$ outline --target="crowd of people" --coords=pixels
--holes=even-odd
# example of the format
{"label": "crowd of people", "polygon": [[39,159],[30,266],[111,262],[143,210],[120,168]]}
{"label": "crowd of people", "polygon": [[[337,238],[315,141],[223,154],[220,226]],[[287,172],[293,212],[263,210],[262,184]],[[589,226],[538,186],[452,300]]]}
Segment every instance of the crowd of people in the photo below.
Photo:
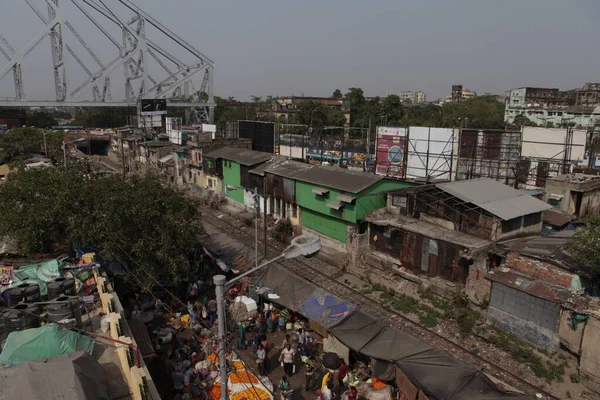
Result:
{"label": "crowd of people", "polygon": [[[314,332],[311,328],[309,321],[286,310],[277,311],[273,310],[267,310],[256,315],[254,328],[256,333],[251,343],[256,365],[260,375],[278,376],[277,370],[281,371],[280,378],[277,385],[278,394],[281,399],[289,399],[295,389],[300,391],[301,387],[294,388],[290,378],[300,372],[295,370],[300,365],[305,376],[304,385],[304,391],[309,398],[320,400],[354,400],[358,399],[357,385],[368,380],[374,381],[370,371],[366,364],[357,361],[352,369],[341,359],[339,366],[330,370],[323,368],[322,359],[322,341],[315,339]],[[267,335],[275,332],[284,333],[284,338],[279,345],[274,347],[277,351],[277,365],[273,366],[268,355],[271,344]],[[246,333],[241,327],[238,333],[238,348],[243,349],[240,345]]]}
{"label": "crowd of people", "polygon": [[[324,368],[322,342],[312,329],[308,320],[290,310],[265,307],[264,311],[258,310],[253,318],[240,320],[228,317],[230,325],[228,329],[232,343],[240,353],[245,352],[256,362],[256,370],[261,378],[270,377],[277,397],[286,400],[291,398],[295,391],[305,393],[304,397],[320,400],[355,400],[359,398],[359,386],[367,381],[373,388],[388,384],[373,377],[367,363],[353,362],[351,369],[340,357],[340,364],[330,368]],[[209,359],[220,351],[217,335],[217,302],[205,285],[201,292],[197,283],[189,283],[182,300],[170,295],[154,294],[153,317],[147,326],[155,351],[154,365],[167,383],[161,395],[178,400],[202,400],[210,398],[209,393],[212,386],[219,381],[218,359]],[[145,318],[146,308],[137,302],[131,305],[131,318]],[[304,375],[304,388],[297,384],[298,379],[290,379],[299,373]],[[271,344],[269,337],[278,342]]]}

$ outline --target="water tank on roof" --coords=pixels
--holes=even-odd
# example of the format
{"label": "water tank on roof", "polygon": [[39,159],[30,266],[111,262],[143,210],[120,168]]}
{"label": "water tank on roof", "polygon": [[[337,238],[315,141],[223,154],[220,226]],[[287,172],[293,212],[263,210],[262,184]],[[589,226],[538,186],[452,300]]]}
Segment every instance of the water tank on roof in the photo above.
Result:
{"label": "water tank on roof", "polygon": [[52,300],[58,297],[62,294],[63,294],[62,282],[53,281],[47,283],[48,295],[48,300]]}
{"label": "water tank on roof", "polygon": [[24,302],[27,303],[32,303],[39,302],[41,299],[40,288],[39,284],[27,284],[27,285],[24,289]]}
{"label": "water tank on roof", "polygon": [[75,278],[67,278],[63,281],[62,286],[65,294],[71,296],[76,294]]}
{"label": "water tank on roof", "polygon": [[20,303],[2,313],[6,333],[39,327],[40,325],[39,310],[39,306],[30,304]]}
{"label": "water tank on roof", "polygon": [[74,318],[74,314],[72,308],[72,301],[70,297],[62,295],[56,298],[49,302],[47,305],[48,321],[51,322],[55,322],[55,323],[67,318]]}
{"label": "water tank on roof", "polygon": [[59,277],[53,281],[60,284],[61,292],[60,290],[59,294],[71,295],[75,295],[75,280],[72,278],[67,278]]}
{"label": "water tank on roof", "polygon": [[12,306],[17,304],[21,302],[24,298],[25,294],[24,295],[25,291],[24,289],[29,285],[25,283],[23,283],[12,288],[8,289],[8,294],[9,306]]}

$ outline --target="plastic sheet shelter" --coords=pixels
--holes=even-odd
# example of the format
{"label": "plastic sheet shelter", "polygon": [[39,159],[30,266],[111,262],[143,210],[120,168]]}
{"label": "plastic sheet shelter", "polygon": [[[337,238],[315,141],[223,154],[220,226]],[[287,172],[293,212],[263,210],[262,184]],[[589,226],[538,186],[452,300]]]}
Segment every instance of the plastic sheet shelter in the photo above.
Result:
{"label": "plastic sheet shelter", "polygon": [[[461,399],[477,400],[504,399],[525,400],[531,397],[520,394],[503,392],[477,369],[468,364],[453,357],[445,351],[433,347],[389,325],[388,321],[373,318],[357,309],[355,305],[337,297],[279,265],[272,265],[258,276],[258,284],[267,290],[264,293],[271,301],[291,309],[324,326],[333,335],[346,346],[372,358],[396,364],[414,385],[432,399],[456,400]],[[312,307],[305,308],[306,300],[312,297],[320,300],[316,313]],[[349,311],[340,315],[340,307],[346,307]],[[320,322],[312,318],[321,318]]]}
{"label": "plastic sheet shelter", "polygon": [[10,333],[7,338],[4,347],[0,356],[0,364],[9,365],[19,365],[26,362],[54,357],[60,355],[83,351],[88,354],[92,354],[94,346],[94,340],[90,337],[65,329],[56,325],[48,325],[43,327],[24,330]]}
{"label": "plastic sheet shelter", "polygon": [[50,399],[73,400],[110,400],[104,380],[104,372],[96,360],[85,352],[77,352],[25,363],[18,366],[0,368],[0,397],[13,400],[45,400]]}
{"label": "plastic sheet shelter", "polygon": [[46,284],[56,278],[60,277],[60,268],[63,264],[56,259],[35,264],[25,265],[17,267],[12,271],[12,282],[11,288],[23,283],[38,284],[40,287],[40,294],[43,296],[47,294],[47,288]]}

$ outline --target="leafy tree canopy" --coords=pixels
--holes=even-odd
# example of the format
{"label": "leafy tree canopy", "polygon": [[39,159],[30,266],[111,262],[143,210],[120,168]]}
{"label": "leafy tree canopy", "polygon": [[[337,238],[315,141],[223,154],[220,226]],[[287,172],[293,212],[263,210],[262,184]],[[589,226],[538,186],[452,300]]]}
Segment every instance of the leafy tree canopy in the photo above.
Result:
{"label": "leafy tree canopy", "polygon": [[[0,135],[0,164],[8,163],[13,165],[18,164],[34,154],[44,154],[47,148],[48,157],[55,159],[62,157],[62,135],[60,132],[46,131],[34,128],[16,128]],[[45,137],[45,145],[44,142],[44,135]]]}
{"label": "leafy tree canopy", "polygon": [[86,169],[75,166],[68,169],[57,167],[25,170],[10,175],[8,179],[0,188],[0,237],[7,236],[16,239],[20,250],[26,254],[51,251],[56,246],[71,242],[75,244],[92,246],[101,250],[103,257],[118,265],[125,263],[144,284],[149,277],[142,270],[148,271],[159,280],[168,281],[197,268],[201,250],[200,242],[204,232],[200,220],[200,208],[198,203],[181,188],[166,184],[153,174],[126,177],[116,176],[96,179],[88,175]]}
{"label": "leafy tree canopy", "polygon": [[332,95],[332,97],[338,99],[342,99],[343,97],[343,95],[340,89],[335,89],[335,90]]}
{"label": "leafy tree canopy", "polygon": [[[129,122],[129,117],[137,114],[137,110],[135,108],[121,107],[101,107],[99,108],[85,108],[78,112],[72,123],[74,125],[81,125],[85,127],[98,128],[112,128],[120,126],[126,126]],[[168,115],[173,116],[171,110]]]}
{"label": "leafy tree canopy", "polygon": [[576,264],[591,274],[595,278],[600,278],[600,216],[595,216],[586,221],[586,226],[578,230],[575,234],[575,239],[568,244],[567,249],[574,260]]}
{"label": "leafy tree canopy", "polygon": [[298,106],[298,111],[296,115],[296,119],[297,123],[312,126],[315,130],[315,134],[320,134],[325,126],[343,126],[345,122],[345,117],[342,111],[341,111],[317,101],[302,101]]}
{"label": "leafy tree canopy", "polygon": [[512,126],[519,129],[523,126],[533,126],[533,127],[537,126],[537,124],[530,120],[527,116],[521,114],[516,116],[513,122]]}
{"label": "leafy tree canopy", "polygon": [[25,126],[31,126],[41,128],[49,128],[52,126],[58,125],[57,121],[52,114],[44,111],[34,110],[36,111],[28,111],[26,115],[25,122]]}

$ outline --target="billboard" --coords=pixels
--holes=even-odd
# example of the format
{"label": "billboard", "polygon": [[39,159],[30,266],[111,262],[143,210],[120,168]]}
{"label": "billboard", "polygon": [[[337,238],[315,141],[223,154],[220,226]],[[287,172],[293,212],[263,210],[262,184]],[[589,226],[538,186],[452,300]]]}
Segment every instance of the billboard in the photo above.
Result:
{"label": "billboard", "polygon": [[162,121],[162,117],[159,115],[149,115],[147,116],[139,116],[137,119],[139,128],[161,128],[163,124]]}
{"label": "billboard", "polygon": [[166,119],[166,132],[169,138],[169,142],[180,145],[182,144],[182,118],[168,117]]}
{"label": "billboard", "polygon": [[400,127],[378,127],[376,141],[376,174],[396,178],[404,178],[406,171],[407,133],[406,128]]}
{"label": "billboard", "polygon": [[167,114],[167,104],[166,99],[142,99],[141,102],[140,112],[142,116],[158,115],[162,115]]}
{"label": "billboard", "polygon": [[237,122],[237,136],[234,137],[252,139],[252,150],[271,153],[274,153],[275,147],[275,127],[274,123],[257,121],[245,121],[241,120]]}
{"label": "billboard", "polygon": [[412,126],[408,128],[408,140],[406,177],[411,178],[433,180],[452,180],[452,160],[454,156],[458,137],[458,131],[450,128],[414,127]]}

